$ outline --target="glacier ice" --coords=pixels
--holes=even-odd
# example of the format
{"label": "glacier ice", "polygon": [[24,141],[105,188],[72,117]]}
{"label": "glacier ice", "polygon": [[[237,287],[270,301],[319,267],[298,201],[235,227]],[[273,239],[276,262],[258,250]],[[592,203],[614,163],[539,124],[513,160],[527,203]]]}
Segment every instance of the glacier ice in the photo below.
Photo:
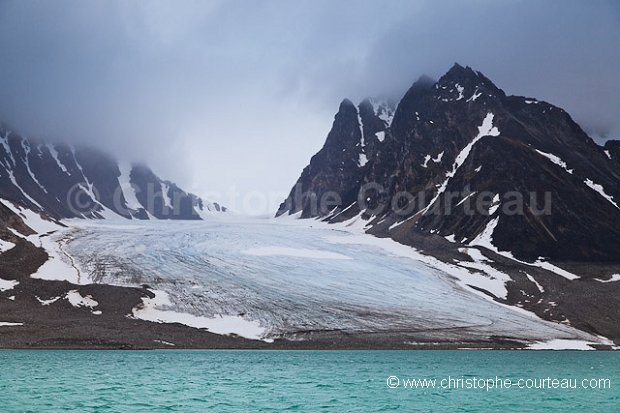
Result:
{"label": "glacier ice", "polygon": [[[533,314],[492,301],[467,289],[449,272],[457,268],[422,256],[413,249],[389,240],[349,231],[345,226],[329,226],[313,221],[246,220],[238,218],[197,222],[171,221],[115,222],[72,221],[70,235],[64,234],[64,248],[81,270],[83,279],[88,276],[91,281],[120,285],[148,285],[154,290],[166,292],[170,302],[166,310],[203,317],[234,316],[258,323],[265,332],[263,337],[294,337],[296,333],[314,331],[377,332],[427,332],[465,335],[470,338],[487,338],[493,335],[515,337],[528,340],[575,339],[593,340],[593,336],[566,326],[541,320]],[[351,259],[332,259],[345,256]]]}

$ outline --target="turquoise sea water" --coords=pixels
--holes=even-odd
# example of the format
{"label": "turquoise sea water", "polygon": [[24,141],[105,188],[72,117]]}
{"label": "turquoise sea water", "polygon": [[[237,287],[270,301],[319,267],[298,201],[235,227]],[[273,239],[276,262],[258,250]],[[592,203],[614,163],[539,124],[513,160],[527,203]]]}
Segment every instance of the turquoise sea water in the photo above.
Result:
{"label": "turquoise sea water", "polygon": [[[253,412],[338,412],[437,411],[472,412],[583,411],[620,412],[620,352],[536,351],[305,351],[187,350],[139,351],[48,351],[0,350],[0,412]],[[554,384],[574,386],[578,388],[553,388]],[[414,383],[413,379],[428,379]]]}

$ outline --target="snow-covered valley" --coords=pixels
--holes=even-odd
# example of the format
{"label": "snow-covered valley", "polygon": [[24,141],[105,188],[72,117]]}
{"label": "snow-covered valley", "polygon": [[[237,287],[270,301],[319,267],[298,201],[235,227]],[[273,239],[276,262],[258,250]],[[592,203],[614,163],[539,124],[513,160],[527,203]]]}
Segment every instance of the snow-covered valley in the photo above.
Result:
{"label": "snow-covered valley", "polygon": [[81,284],[92,282],[130,286],[147,284],[156,294],[155,299],[144,299],[144,308],[135,310],[133,316],[153,321],[179,322],[221,333],[235,333],[246,337],[270,340],[275,338],[302,339],[312,332],[338,331],[348,333],[420,333],[436,341],[487,340],[491,337],[503,337],[532,342],[555,340],[581,340],[598,344],[605,340],[566,325],[545,321],[521,309],[500,304],[466,287],[453,274],[464,269],[445,264],[389,239],[380,239],[344,225],[329,225],[310,220],[220,218],[201,222],[173,221],[68,221],[69,228],[51,235],[64,252],[56,256],[66,260],[65,271],[45,274],[45,278],[78,279]]}

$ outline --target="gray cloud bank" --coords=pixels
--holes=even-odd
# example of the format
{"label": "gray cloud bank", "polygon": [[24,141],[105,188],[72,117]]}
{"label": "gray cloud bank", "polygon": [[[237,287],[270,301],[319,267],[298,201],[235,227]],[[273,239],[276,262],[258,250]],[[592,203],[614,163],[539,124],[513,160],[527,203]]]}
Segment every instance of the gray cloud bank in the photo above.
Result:
{"label": "gray cloud bank", "polygon": [[226,202],[227,191],[274,193],[288,190],[311,155],[321,147],[340,101],[345,97],[357,102],[368,96],[387,95],[398,99],[421,73],[439,78],[455,61],[481,71],[508,93],[536,97],[564,107],[587,130],[620,139],[620,4],[616,1],[430,1],[261,1],[146,1],[0,1],[0,118],[26,135],[98,146],[121,157],[146,161],[158,172],[201,194]]}

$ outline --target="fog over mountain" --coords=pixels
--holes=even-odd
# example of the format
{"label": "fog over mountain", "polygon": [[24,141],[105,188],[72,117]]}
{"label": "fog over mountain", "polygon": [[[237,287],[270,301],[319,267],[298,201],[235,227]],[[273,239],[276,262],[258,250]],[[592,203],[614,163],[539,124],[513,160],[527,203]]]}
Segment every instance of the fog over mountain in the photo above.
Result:
{"label": "fog over mountain", "polygon": [[101,1],[89,2],[3,1],[0,5],[0,119],[24,135],[96,146],[124,159],[145,161],[155,170],[198,195],[227,205],[233,209],[256,213],[277,208],[312,153],[320,149],[333,120],[333,110],[344,97],[358,103],[365,97],[386,94],[397,100],[422,73],[437,78],[455,62],[472,66],[489,76],[509,94],[532,95],[566,109],[587,132],[620,139],[620,75],[620,5],[615,1],[528,1],[498,2],[487,0],[459,2],[431,1],[353,2],[216,1],[152,2]]}

